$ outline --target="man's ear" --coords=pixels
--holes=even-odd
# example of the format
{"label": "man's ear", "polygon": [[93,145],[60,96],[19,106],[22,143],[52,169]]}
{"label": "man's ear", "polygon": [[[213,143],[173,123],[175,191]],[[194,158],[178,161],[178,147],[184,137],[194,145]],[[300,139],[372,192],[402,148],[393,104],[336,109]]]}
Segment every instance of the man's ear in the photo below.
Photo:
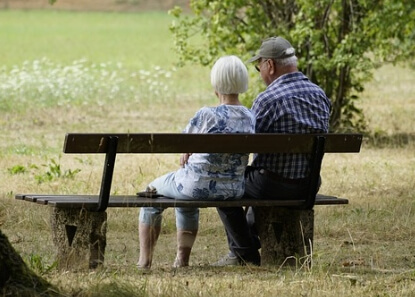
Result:
{"label": "man's ear", "polygon": [[267,60],[267,61],[269,69],[269,73],[272,77],[276,72],[275,62],[271,59]]}

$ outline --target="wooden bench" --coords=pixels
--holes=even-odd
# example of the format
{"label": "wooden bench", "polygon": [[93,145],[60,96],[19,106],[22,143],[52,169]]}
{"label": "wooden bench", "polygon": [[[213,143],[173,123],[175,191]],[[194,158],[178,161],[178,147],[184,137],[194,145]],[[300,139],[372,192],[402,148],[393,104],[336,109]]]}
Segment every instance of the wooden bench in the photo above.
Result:
{"label": "wooden bench", "polygon": [[[98,195],[56,195],[16,194],[16,199],[51,206],[51,223],[53,239],[57,249],[57,259],[59,267],[66,269],[84,267],[94,268],[103,263],[106,244],[107,220],[106,208],[111,207],[138,207],[149,206],[172,207],[222,207],[251,206],[256,207],[258,232],[261,239],[262,265],[304,262],[308,262],[313,240],[314,218],[313,205],[342,205],[348,203],[348,199],[322,195],[315,195],[319,179],[322,160],[325,153],[359,153],[362,140],[362,134],[180,134],[176,133],[138,134],[78,134],[70,133],[66,135],[63,152],[69,154],[105,154],[105,160],[100,191]],[[184,152],[201,153],[284,153],[306,153],[310,155],[310,175],[309,194],[301,200],[268,200],[264,197],[256,200],[246,199],[231,201],[187,201],[164,198],[143,198],[136,195],[110,195],[115,162],[117,154],[159,154]]]}

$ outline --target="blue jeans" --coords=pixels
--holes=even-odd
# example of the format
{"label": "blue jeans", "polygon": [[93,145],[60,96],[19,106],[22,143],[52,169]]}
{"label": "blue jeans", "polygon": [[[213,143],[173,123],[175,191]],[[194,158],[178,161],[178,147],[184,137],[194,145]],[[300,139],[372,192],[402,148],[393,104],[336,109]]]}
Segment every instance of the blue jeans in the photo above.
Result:
{"label": "blue jeans", "polygon": [[[183,200],[190,200],[193,198],[180,193],[177,189],[175,181],[175,172],[171,172],[157,178],[149,184],[149,186],[156,188],[158,194],[174,199]],[[181,208],[175,208],[176,220],[176,226],[178,230],[198,230],[199,220],[199,208]],[[157,207],[142,207],[140,211],[139,222],[152,226],[161,226],[162,214],[165,208]]]}

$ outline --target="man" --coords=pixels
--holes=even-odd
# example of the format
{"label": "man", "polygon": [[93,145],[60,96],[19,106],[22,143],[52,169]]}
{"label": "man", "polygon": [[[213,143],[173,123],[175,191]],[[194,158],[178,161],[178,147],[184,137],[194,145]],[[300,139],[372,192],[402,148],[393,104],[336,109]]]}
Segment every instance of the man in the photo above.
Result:
{"label": "man", "polygon": [[[329,120],[331,103],[322,89],[313,83],[302,73],[297,69],[297,59],[294,49],[288,41],[281,37],[272,37],[263,41],[258,53],[247,62],[256,63],[255,67],[260,74],[267,87],[265,91],[259,94],[253,103],[252,110],[256,120],[255,133],[328,133]],[[299,199],[306,193],[308,180],[308,162],[307,155],[301,154],[255,154],[251,165],[247,169],[245,175],[245,196],[255,199]],[[260,244],[254,232],[253,225],[254,214],[250,208],[247,217],[242,207],[238,208],[218,208],[218,212],[225,227],[230,253],[212,265],[217,266],[242,265],[248,263],[260,266],[260,256],[258,251]]]}

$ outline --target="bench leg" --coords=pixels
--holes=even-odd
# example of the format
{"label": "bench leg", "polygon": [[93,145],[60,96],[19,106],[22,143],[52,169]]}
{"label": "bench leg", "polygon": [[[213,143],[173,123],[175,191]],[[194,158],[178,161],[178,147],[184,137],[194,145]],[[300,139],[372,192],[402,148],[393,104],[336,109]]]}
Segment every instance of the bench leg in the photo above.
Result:
{"label": "bench leg", "polygon": [[313,238],[314,220],[314,210],[301,210],[273,207],[260,207],[255,209],[256,227],[261,240],[261,265],[278,265],[287,264],[292,266],[299,265],[311,266],[311,255]]}
{"label": "bench leg", "polygon": [[51,212],[51,223],[53,240],[57,250],[57,260],[59,269],[84,269],[88,268],[93,269],[103,264],[106,244],[107,216],[107,212],[89,212],[83,209],[74,209],[58,208],[54,207]]}

